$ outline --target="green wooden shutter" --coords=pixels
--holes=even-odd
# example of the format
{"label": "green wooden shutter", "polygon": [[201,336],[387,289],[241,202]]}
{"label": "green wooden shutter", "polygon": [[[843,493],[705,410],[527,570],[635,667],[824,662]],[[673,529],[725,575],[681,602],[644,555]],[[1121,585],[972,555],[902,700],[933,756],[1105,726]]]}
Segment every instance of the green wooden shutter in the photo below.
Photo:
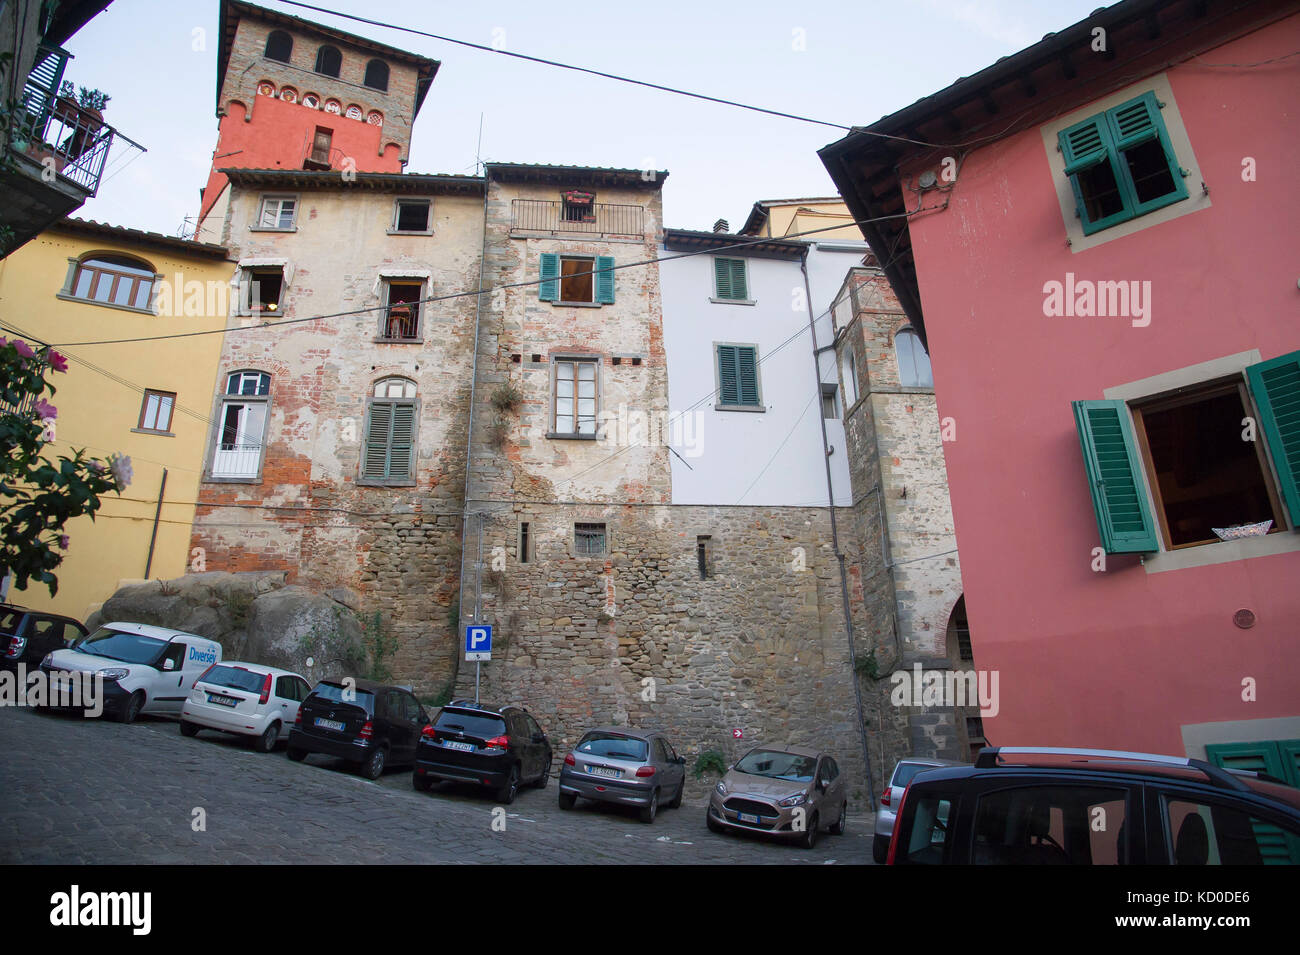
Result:
{"label": "green wooden shutter", "polygon": [[737,356],[739,403],[747,405],[758,405],[759,401],[757,373],[756,349],[751,347],[738,347]]}
{"label": "green wooden shutter", "polygon": [[615,274],[613,270],[615,263],[614,258],[610,256],[597,256],[596,261],[597,273],[595,277],[596,285],[596,302],[600,304],[613,304],[615,300]]}
{"label": "green wooden shutter", "polygon": [[1149,93],[1107,111],[1106,117],[1116,150],[1125,150],[1158,136],[1163,124],[1159,114],[1159,105],[1153,93]]}
{"label": "green wooden shutter", "polygon": [[718,403],[724,405],[733,405],[739,403],[739,392],[737,362],[737,347],[727,345],[719,345],[717,349],[719,370],[719,396]]}
{"label": "green wooden shutter", "polygon": [[[1296,752],[1300,752],[1300,740],[1212,744],[1206,744],[1207,759],[1213,764],[1224,768],[1265,773],[1295,785]],[[1300,839],[1268,823],[1252,820],[1251,825],[1263,863],[1267,865],[1292,864],[1300,863]],[[1288,756],[1292,762],[1289,767],[1286,761]]]}
{"label": "green wooden shutter", "polygon": [[29,133],[44,136],[45,125],[52,111],[70,54],[58,47],[38,46],[37,56],[28,76],[24,93],[24,105],[29,117]]}
{"label": "green wooden shutter", "polygon": [[543,253],[540,257],[540,276],[543,281],[539,285],[539,299],[543,301],[557,301],[559,297],[560,255],[553,253]]}
{"label": "green wooden shutter", "polygon": [[741,259],[730,259],[731,269],[731,281],[732,297],[738,300],[748,300],[746,273],[746,259]]}
{"label": "green wooden shutter", "polygon": [[1106,159],[1111,147],[1109,131],[1103,113],[1068,128],[1057,134],[1065,162],[1066,175],[1073,176]]}
{"label": "green wooden shutter", "polygon": [[1140,465],[1128,412],[1123,401],[1076,401],[1072,403],[1102,546],[1107,553],[1150,553],[1158,550],[1157,538],[1144,484],[1138,470]]}
{"label": "green wooden shutter", "polygon": [[370,479],[379,480],[387,477],[387,456],[392,416],[392,404],[387,402],[370,402],[366,433],[366,443],[363,459],[363,477]]}
{"label": "green wooden shutter", "polygon": [[387,477],[391,479],[400,479],[407,480],[412,478],[414,463],[413,459],[415,420],[415,403],[404,402],[393,405],[392,424],[389,446]]}
{"label": "green wooden shutter", "polygon": [[734,297],[731,285],[731,271],[729,265],[729,260],[722,258],[714,258],[715,280],[715,297],[728,299]]}
{"label": "green wooden shutter", "polygon": [[1259,425],[1279,480],[1280,489],[1290,515],[1293,529],[1300,529],[1300,350],[1245,368],[1246,375],[1260,418]]}

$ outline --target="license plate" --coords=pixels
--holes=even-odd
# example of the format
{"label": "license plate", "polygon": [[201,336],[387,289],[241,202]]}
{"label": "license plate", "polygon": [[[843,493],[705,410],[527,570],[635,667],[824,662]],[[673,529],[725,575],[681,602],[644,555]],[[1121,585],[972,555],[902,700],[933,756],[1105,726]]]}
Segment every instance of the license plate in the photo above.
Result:
{"label": "license plate", "polygon": [[345,724],[341,721],[336,721],[320,718],[315,718],[315,726],[338,731],[343,731]]}
{"label": "license plate", "polygon": [[453,741],[443,741],[443,745],[448,748],[459,751],[472,752],[475,748],[473,744],[465,742]]}
{"label": "license plate", "polygon": [[208,698],[209,703],[218,704],[224,706],[234,707],[239,703],[239,699],[227,696],[209,693]]}
{"label": "license plate", "polygon": [[620,770],[604,767],[592,766],[588,766],[586,771],[590,774],[610,778],[620,778],[622,774]]}
{"label": "license plate", "polygon": [[760,822],[759,816],[751,814],[739,813],[738,816],[739,821],[746,823],[757,824]]}

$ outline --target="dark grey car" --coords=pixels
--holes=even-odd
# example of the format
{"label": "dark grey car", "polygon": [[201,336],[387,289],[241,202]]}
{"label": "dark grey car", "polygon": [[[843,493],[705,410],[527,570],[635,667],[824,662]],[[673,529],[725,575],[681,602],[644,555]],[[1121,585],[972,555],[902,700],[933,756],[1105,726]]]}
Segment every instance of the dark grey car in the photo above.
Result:
{"label": "dark grey car", "polygon": [[562,810],[572,809],[579,797],[639,808],[642,822],[652,823],[661,803],[671,808],[680,807],[685,783],[685,761],[661,732],[620,727],[607,727],[587,731],[572,752],[565,757],[559,780],[559,804]]}

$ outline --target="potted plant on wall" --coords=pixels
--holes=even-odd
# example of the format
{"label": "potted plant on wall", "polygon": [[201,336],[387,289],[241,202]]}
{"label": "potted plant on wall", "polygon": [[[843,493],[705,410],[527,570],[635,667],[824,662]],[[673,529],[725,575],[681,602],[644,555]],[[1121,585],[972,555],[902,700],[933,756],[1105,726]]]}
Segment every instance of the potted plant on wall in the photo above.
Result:
{"label": "potted plant on wall", "polygon": [[112,97],[97,89],[89,89],[83,86],[78,89],[68,80],[62,84],[53,112],[64,124],[72,129],[72,133],[59,149],[72,160],[79,158],[97,141],[99,133],[103,126],[103,111]]}

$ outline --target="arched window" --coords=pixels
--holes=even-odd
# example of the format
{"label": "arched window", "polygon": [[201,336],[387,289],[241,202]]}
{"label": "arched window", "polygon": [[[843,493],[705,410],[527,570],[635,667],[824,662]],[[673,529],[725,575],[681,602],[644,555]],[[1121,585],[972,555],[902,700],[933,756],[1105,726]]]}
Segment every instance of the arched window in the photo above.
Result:
{"label": "arched window", "polygon": [[153,267],[143,260],[112,254],[91,253],[77,263],[68,294],[76,298],[102,303],[142,309],[149,308],[156,274]]}
{"label": "arched window", "polygon": [[389,75],[389,66],[381,60],[373,59],[367,65],[364,78],[364,85],[377,90],[388,91]]}
{"label": "arched window", "polygon": [[290,61],[294,39],[286,32],[281,30],[275,30],[268,35],[264,53],[265,58],[287,63]]}
{"label": "arched window", "polygon": [[217,422],[216,444],[213,452],[210,470],[210,477],[230,480],[257,480],[261,471],[270,401],[270,374],[257,370],[240,370],[228,374]]}
{"label": "arched window", "polygon": [[342,57],[340,51],[333,46],[325,45],[318,49],[315,67],[317,73],[337,78],[340,74]]}
{"label": "arched window", "polygon": [[416,451],[416,424],[418,417],[417,389],[414,381],[401,377],[389,377],[377,381],[368,400],[364,451],[362,456],[360,479],[361,483],[394,484],[410,484],[414,482]]}
{"label": "arched window", "polygon": [[917,334],[912,328],[908,327],[900,330],[895,336],[894,342],[900,382],[902,387],[934,387],[930,360]]}

